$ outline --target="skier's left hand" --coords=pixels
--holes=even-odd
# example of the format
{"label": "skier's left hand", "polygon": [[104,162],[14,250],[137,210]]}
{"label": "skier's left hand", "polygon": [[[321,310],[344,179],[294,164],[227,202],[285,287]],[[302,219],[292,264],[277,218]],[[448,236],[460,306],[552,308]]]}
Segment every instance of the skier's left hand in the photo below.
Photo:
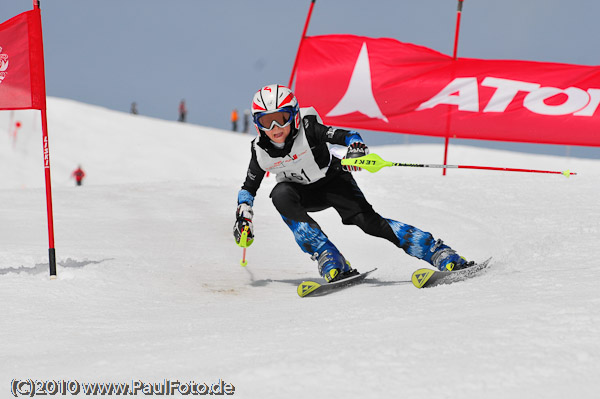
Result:
{"label": "skier's left hand", "polygon": [[[347,153],[344,159],[358,158],[369,154],[369,150],[367,146],[361,142],[357,141],[353,143],[348,147]],[[349,172],[360,171],[363,169],[355,166],[347,165],[342,165],[342,169]]]}
{"label": "skier's left hand", "polygon": [[[246,247],[251,245],[254,239],[252,217],[253,219],[253,211],[251,205],[244,203],[238,205],[236,212],[236,221],[233,229],[233,233],[235,240],[238,245]],[[245,230],[247,234],[247,239],[245,243],[241,243],[241,238]]]}

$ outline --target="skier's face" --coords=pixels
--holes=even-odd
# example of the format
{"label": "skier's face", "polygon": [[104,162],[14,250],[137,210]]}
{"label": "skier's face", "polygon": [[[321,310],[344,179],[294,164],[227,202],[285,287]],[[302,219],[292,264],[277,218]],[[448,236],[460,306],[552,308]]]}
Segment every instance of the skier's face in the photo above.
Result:
{"label": "skier's face", "polygon": [[276,143],[284,143],[291,131],[291,127],[292,126],[288,125],[283,128],[282,128],[278,126],[274,126],[271,130],[265,131],[266,135],[268,136],[270,140]]}

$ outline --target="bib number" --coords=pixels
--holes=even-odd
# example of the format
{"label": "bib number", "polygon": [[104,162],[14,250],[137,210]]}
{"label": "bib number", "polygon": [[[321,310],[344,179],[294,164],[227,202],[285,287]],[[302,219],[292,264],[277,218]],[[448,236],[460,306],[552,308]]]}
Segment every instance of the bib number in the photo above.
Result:
{"label": "bib number", "polygon": [[283,172],[283,174],[286,180],[291,181],[305,181],[305,180],[310,183],[312,181],[311,180],[306,173],[304,169],[302,169],[300,173],[294,172]]}

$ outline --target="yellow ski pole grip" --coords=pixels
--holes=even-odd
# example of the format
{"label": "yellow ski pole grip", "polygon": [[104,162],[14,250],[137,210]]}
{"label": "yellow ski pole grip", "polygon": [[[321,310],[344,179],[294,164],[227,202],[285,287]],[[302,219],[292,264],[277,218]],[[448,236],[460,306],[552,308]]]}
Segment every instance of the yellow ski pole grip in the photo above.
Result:
{"label": "yellow ski pole grip", "polygon": [[243,231],[242,232],[239,242],[238,241],[237,245],[243,248],[245,248],[249,246],[248,241],[248,232],[249,226],[245,226]]}

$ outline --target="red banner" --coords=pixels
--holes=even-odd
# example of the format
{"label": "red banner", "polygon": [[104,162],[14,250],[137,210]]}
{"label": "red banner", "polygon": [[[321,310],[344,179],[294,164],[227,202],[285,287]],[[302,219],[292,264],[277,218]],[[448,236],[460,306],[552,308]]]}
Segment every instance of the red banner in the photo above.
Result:
{"label": "red banner", "polygon": [[0,25],[0,109],[45,109],[45,88],[41,21],[40,10],[36,7],[34,10],[25,12],[14,17]]}
{"label": "red banner", "polygon": [[376,39],[349,35],[328,35],[304,38],[299,59],[295,92],[302,106],[314,106],[327,124],[352,128],[456,138],[592,146],[600,146],[600,67],[523,61],[452,58],[430,49],[385,38]]}

